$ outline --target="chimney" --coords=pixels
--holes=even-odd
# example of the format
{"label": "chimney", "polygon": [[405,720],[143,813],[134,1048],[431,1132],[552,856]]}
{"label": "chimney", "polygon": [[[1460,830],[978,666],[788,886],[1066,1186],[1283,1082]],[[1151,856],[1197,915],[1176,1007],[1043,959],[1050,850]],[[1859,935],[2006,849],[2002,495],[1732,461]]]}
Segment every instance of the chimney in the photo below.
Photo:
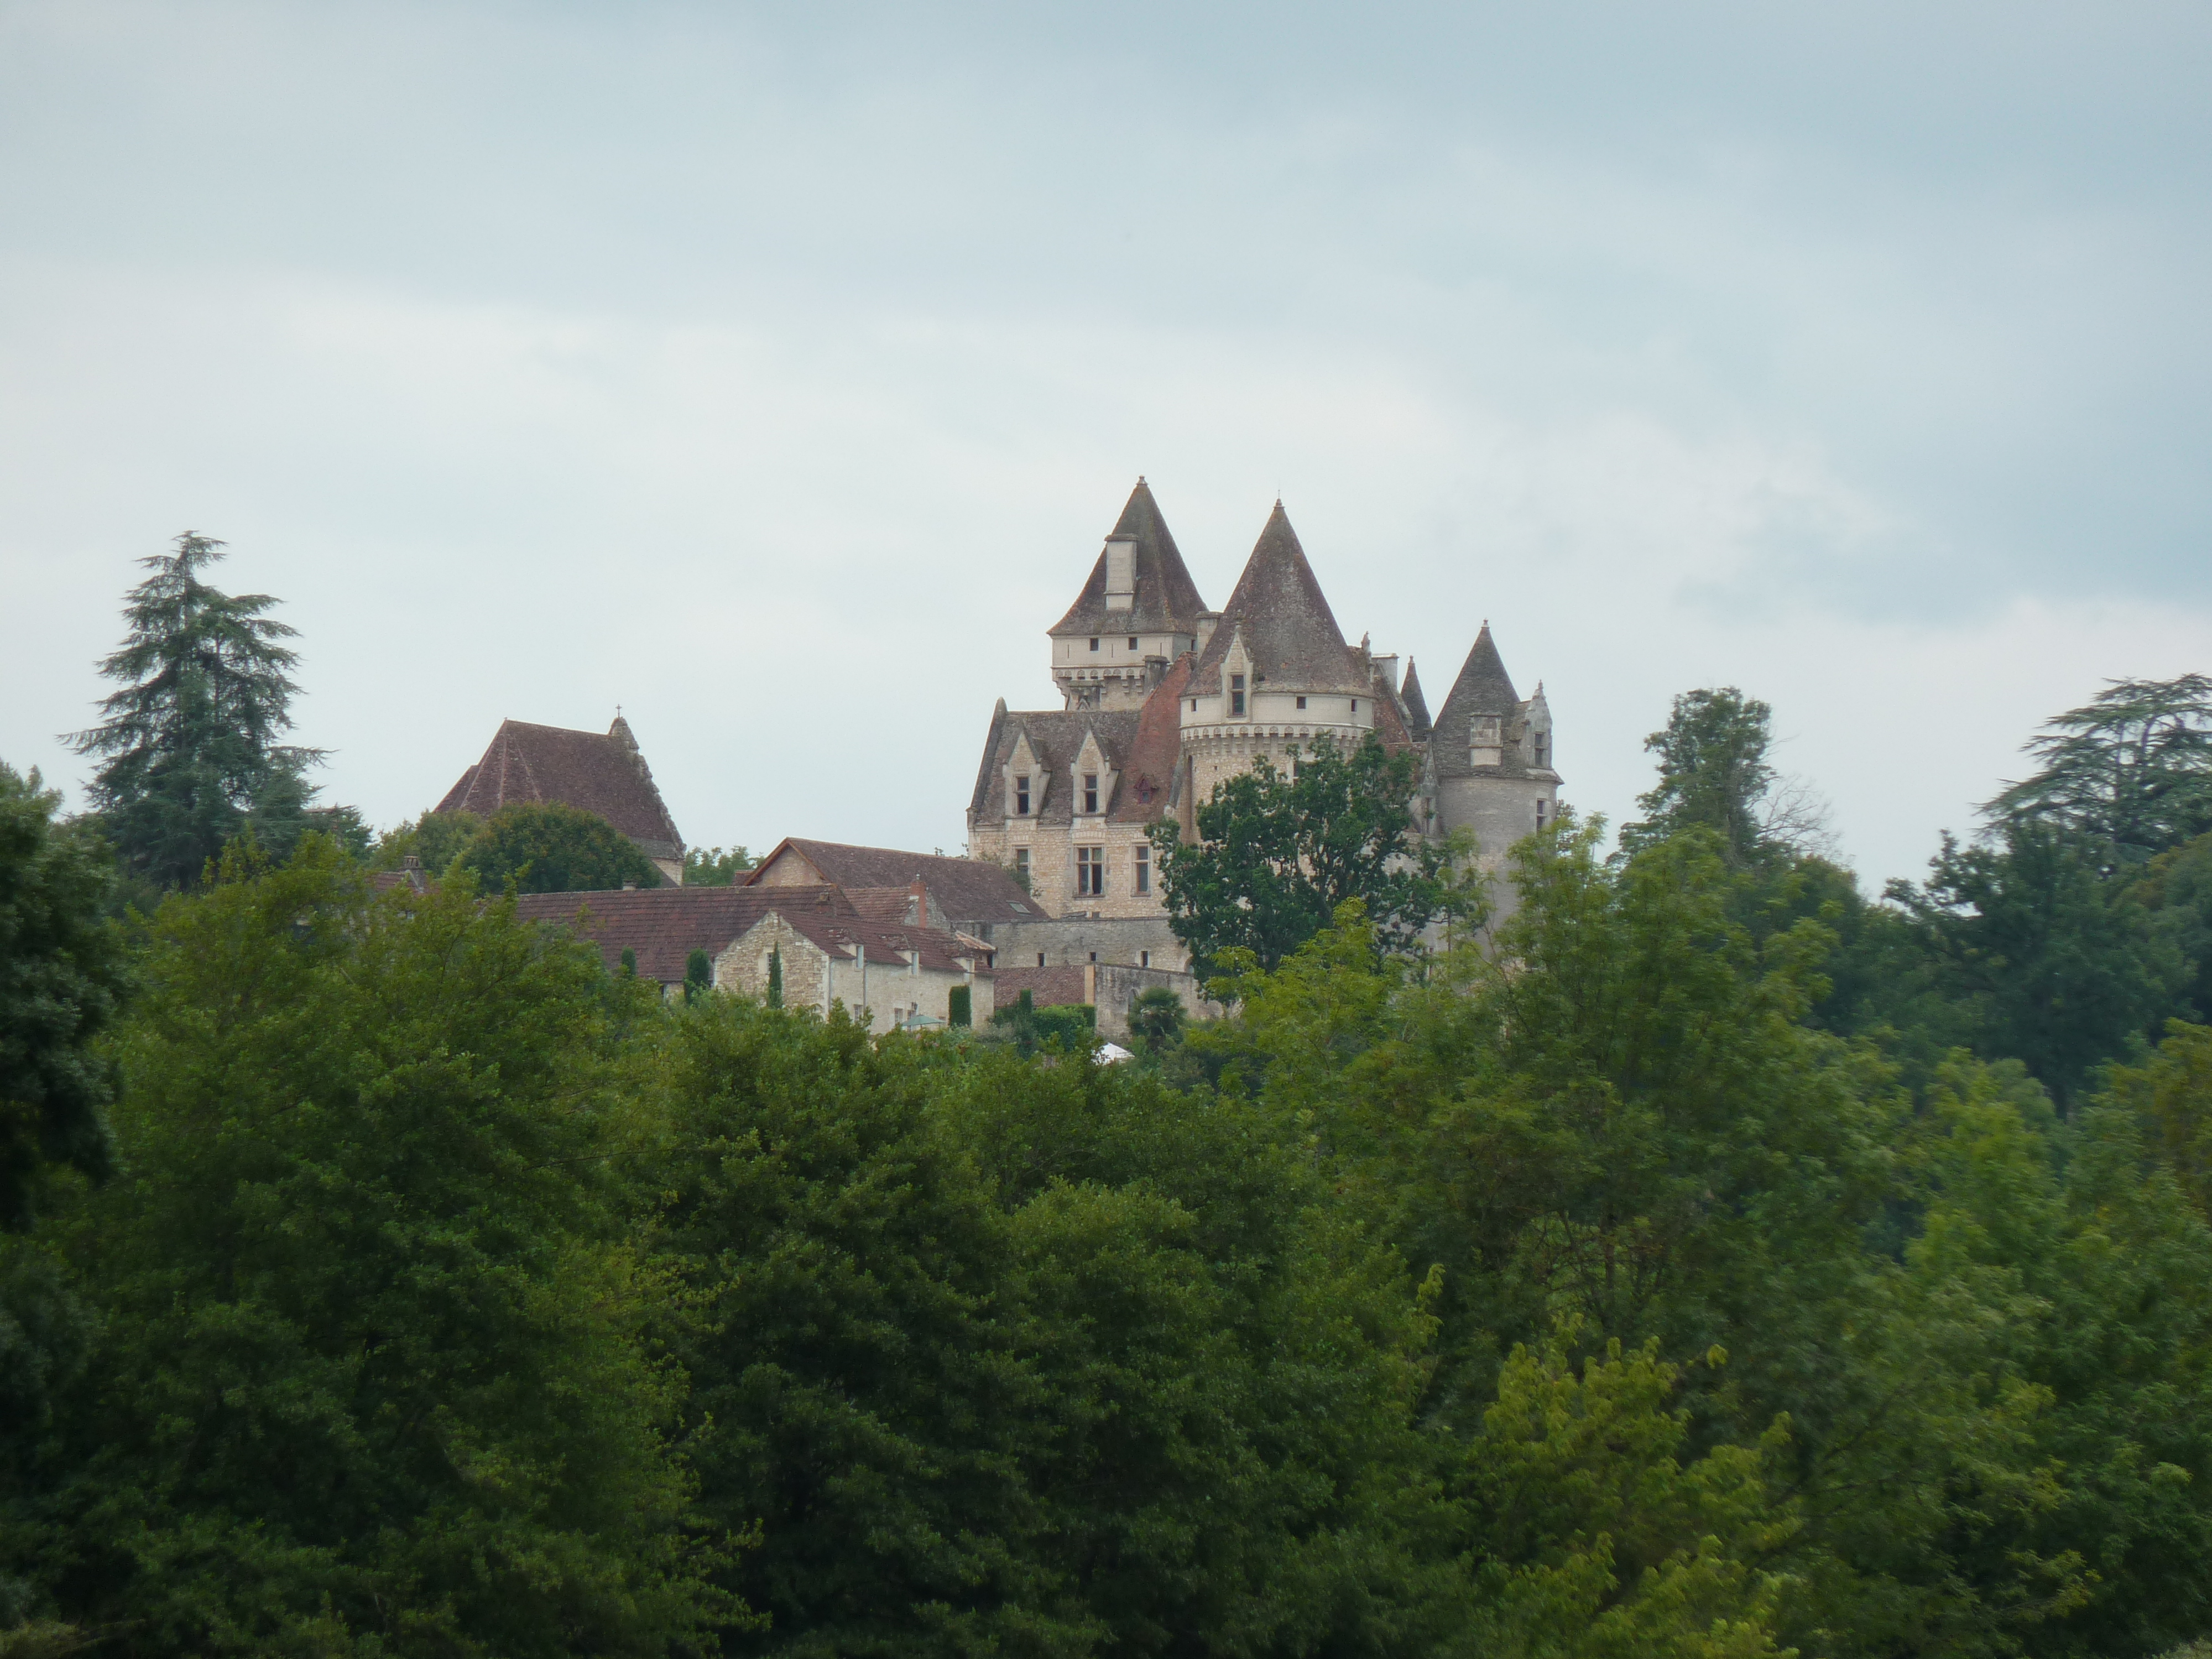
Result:
{"label": "chimney", "polygon": [[1196,617],[1196,651],[1202,655],[1206,650],[1223,614],[1218,611],[1200,611]]}
{"label": "chimney", "polygon": [[918,875],[911,884],[909,891],[911,904],[909,923],[917,927],[927,927],[930,926],[928,915],[928,901],[925,881]]}
{"label": "chimney", "polygon": [[1106,569],[1106,606],[1109,611],[1127,611],[1133,608],[1135,580],[1134,568],[1135,541],[1132,537],[1115,536],[1106,541],[1104,550]]}
{"label": "chimney", "polygon": [[1395,694],[1400,690],[1399,655],[1393,653],[1375,655],[1371,659],[1374,668],[1382,674],[1391,691]]}

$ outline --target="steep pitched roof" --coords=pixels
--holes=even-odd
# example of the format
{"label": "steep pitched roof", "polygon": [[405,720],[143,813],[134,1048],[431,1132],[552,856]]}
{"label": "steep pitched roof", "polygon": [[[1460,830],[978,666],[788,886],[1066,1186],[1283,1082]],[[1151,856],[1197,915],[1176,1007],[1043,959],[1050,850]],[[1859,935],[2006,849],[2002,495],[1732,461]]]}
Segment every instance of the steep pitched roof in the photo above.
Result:
{"label": "steep pitched roof", "polygon": [[1415,746],[1397,695],[1385,671],[1378,665],[1372,668],[1370,690],[1374,706],[1373,731],[1387,750],[1395,753]]}
{"label": "steep pitched roof", "polygon": [[1413,659],[1409,656],[1406,673],[1399,694],[1411,736],[1417,741],[1426,741],[1432,724],[1427,709]]}
{"label": "steep pitched roof", "polygon": [[1260,680],[1279,690],[1365,693],[1368,690],[1282,506],[1278,500],[1194,674],[1190,689],[1205,696],[1219,694],[1221,665],[1234,638],[1241,635]]}
{"label": "steep pitched roof", "polygon": [[916,878],[923,881],[934,905],[953,923],[1039,921],[1046,915],[1003,867],[983,860],[786,837],[744,878],[746,890],[775,890],[774,872],[788,860],[798,859],[822,879],[843,889],[908,888]]}
{"label": "steep pitched roof", "polygon": [[1139,709],[1136,730],[1122,763],[1123,772],[1108,816],[1115,822],[1148,823],[1165,813],[1181,755],[1180,699],[1184,696],[1196,663],[1193,653],[1181,654]]}
{"label": "steep pitched roof", "polygon": [[[1521,770],[1516,742],[1522,708],[1486,621],[1435,721],[1429,748],[1437,773],[1448,776]],[[1505,741],[1503,763],[1498,767],[1474,767],[1469,761],[1470,721],[1476,715],[1499,716]]]}
{"label": "steep pitched roof", "polygon": [[1128,499],[1109,538],[1133,538],[1135,587],[1133,609],[1110,611],[1106,605],[1106,555],[1102,550],[1085,586],[1066,616],[1048,632],[1051,635],[1142,632],[1195,633],[1197,615],[1206,609],[1147,483],[1140,477]]}
{"label": "steep pitched roof", "polygon": [[[1120,774],[1114,798],[1103,805],[1117,817],[1125,798],[1139,793],[1139,777],[1132,764],[1146,708],[1153,707],[1153,698],[1137,709],[1013,711],[994,721],[993,744],[981,763],[969,810],[971,821],[997,822],[1005,816],[1001,775],[1020,738],[1026,737],[1041,769],[1051,775],[1052,786],[1042,792],[1033,822],[1065,825],[1072,820],[1073,800],[1067,773],[1088,738],[1096,738],[1110,766]],[[1173,769],[1171,756],[1166,769],[1149,775],[1163,799]]]}
{"label": "steep pitched roof", "polygon": [[652,856],[681,858],[684,848],[626,720],[618,715],[605,734],[503,720],[481,760],[465,772],[435,810],[441,812],[465,811],[484,817],[514,804],[560,804],[595,813]]}

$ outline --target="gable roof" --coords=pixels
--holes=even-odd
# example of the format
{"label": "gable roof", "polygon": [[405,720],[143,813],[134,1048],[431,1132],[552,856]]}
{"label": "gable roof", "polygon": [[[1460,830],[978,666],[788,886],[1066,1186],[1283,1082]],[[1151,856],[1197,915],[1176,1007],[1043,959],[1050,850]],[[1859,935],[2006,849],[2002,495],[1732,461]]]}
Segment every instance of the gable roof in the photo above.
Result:
{"label": "gable roof", "polygon": [[1135,588],[1133,609],[1110,611],[1106,605],[1106,554],[1103,549],[1074,604],[1048,635],[1143,632],[1195,633],[1197,617],[1206,608],[1146,481],[1140,477],[1109,538],[1133,539]]}
{"label": "gable roof", "polygon": [[1258,680],[1278,690],[1366,693],[1367,678],[1359,672],[1282,506],[1278,500],[1194,672],[1190,689],[1202,695],[1218,695],[1221,688],[1221,665],[1236,637],[1242,637]]}
{"label": "gable roof", "polygon": [[1035,921],[1048,914],[1024,891],[1007,870],[984,860],[786,837],[744,878],[746,890],[775,888],[763,878],[787,860],[799,860],[822,879],[842,889],[909,888],[915,879],[923,881],[934,905],[953,923]]}
{"label": "gable roof", "polygon": [[965,973],[976,951],[945,931],[866,917],[834,884],[765,888],[683,887],[524,896],[517,900],[517,914],[526,920],[571,927],[598,945],[610,969],[618,967],[623,949],[634,951],[639,977],[665,985],[683,981],[691,951],[702,950],[714,958],[772,914],[834,958],[850,961],[865,947],[872,962],[904,962],[906,950],[917,951],[921,967],[938,972]]}
{"label": "gable roof", "polygon": [[1399,693],[1410,734],[1417,741],[1426,741],[1432,724],[1427,709],[1413,659],[1409,655],[1406,673]]}
{"label": "gable roof", "polygon": [[[969,810],[971,822],[1000,822],[1006,816],[1001,777],[1020,740],[1026,738],[1041,771],[1051,776],[1051,786],[1041,791],[1031,823],[1064,825],[1073,821],[1073,794],[1069,772],[1088,739],[1095,738],[1109,767],[1118,774],[1112,799],[1104,803],[1109,817],[1122,817],[1125,803],[1144,793],[1162,801],[1173,769],[1174,751],[1169,752],[1166,769],[1147,774],[1152,788],[1146,790],[1131,766],[1146,710],[1153,707],[1160,688],[1139,708],[1012,711],[994,720],[992,744],[981,763]],[[1147,809],[1139,822],[1154,815]]]}
{"label": "gable roof", "polygon": [[651,856],[681,859],[684,848],[626,720],[618,715],[606,734],[503,720],[481,760],[466,770],[434,810],[440,812],[463,811],[486,817],[511,804],[559,804],[586,811],[601,817]]}
{"label": "gable roof", "polygon": [[[1508,675],[1486,621],[1433,726],[1429,750],[1437,772],[1448,777],[1521,770],[1516,739],[1522,705]],[[1469,759],[1471,720],[1477,715],[1500,716],[1504,740],[1502,763],[1497,767],[1474,767]]]}

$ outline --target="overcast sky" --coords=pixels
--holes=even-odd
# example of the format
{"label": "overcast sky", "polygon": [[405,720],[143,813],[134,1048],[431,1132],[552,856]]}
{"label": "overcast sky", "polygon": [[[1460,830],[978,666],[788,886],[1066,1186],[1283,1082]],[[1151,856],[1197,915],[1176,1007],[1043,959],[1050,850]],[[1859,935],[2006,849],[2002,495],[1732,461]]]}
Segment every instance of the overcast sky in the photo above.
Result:
{"label": "overcast sky", "polygon": [[1407,6],[137,5],[0,0],[0,757],[76,789],[85,767],[55,735],[88,723],[134,562],[189,528],[229,542],[222,585],[280,594],[303,652],[298,738],[331,750],[325,793],[387,824],[434,802],[507,717],[601,730],[622,705],[688,840],[764,847],[786,833],[955,851],[992,702],[1054,707],[1045,643],[1139,473],[1148,475],[1208,603],[1221,605],[1279,491],[1348,635],[1415,656],[1437,701],[1486,617],[1522,693],[1544,682],[1569,799],[1619,820],[1650,780],[1642,744],[1679,690],[1731,683],[1774,705],[1783,764],[1830,795],[1844,850],[1867,880],[1920,872],[1942,829],[1967,830],[2037,723],[2118,678],[2212,668],[2212,11],[2200,4]]}

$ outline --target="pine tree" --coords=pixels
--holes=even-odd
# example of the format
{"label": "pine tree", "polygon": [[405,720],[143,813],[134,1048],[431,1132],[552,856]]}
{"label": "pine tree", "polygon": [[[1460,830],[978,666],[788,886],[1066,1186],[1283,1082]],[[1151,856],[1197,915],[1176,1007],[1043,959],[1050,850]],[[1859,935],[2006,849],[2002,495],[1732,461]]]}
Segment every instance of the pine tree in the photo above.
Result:
{"label": "pine tree", "polygon": [[321,751],[278,743],[289,726],[296,653],[282,643],[297,630],[264,614],[279,601],[267,594],[228,595],[202,580],[203,569],[222,557],[222,542],[188,532],[176,538],[176,552],[143,559],[150,574],[126,598],[126,639],[100,668],[121,687],[102,701],[102,724],[72,738],[78,753],[104,757],[90,787],[94,806],[125,867],[161,887],[196,884],[210,859],[252,818],[264,839],[283,851],[307,823],[306,769],[321,761]]}
{"label": "pine tree", "polygon": [[2141,864],[2212,829],[2212,678],[2190,673],[2166,683],[2124,679],[2112,682],[2087,705],[2057,716],[2026,747],[2042,765],[2034,775],[2008,787],[1984,808],[2000,826],[2040,822],[2095,843],[2106,868]]}

